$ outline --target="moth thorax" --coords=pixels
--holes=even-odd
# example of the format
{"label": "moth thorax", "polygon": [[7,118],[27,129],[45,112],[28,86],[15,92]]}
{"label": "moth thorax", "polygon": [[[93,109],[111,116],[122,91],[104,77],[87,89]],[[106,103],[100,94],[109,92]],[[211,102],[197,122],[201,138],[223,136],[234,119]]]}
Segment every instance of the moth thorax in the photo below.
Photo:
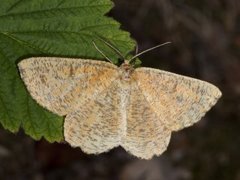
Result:
{"label": "moth thorax", "polygon": [[120,67],[122,73],[121,74],[121,79],[125,81],[130,81],[131,77],[132,72],[133,74],[134,69],[131,64],[128,63],[128,61],[125,61]]}

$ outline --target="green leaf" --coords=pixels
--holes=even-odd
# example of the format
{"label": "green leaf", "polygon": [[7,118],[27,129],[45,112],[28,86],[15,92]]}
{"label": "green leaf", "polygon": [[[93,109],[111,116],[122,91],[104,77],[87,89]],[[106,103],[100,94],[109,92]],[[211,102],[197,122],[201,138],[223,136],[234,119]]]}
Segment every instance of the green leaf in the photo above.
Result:
{"label": "green leaf", "polygon": [[98,40],[97,35],[107,39],[118,48],[124,55],[133,49],[135,43],[129,36],[129,34],[119,29],[120,24],[111,18],[104,16],[113,6],[112,2],[108,0],[1,0],[0,11],[0,122],[4,128],[16,133],[21,126],[25,131],[25,133],[36,139],[44,137],[50,142],[63,140],[63,118],[49,112],[38,105],[29,95],[18,73],[17,64],[21,59],[32,56],[59,56],[76,57],[96,59],[104,59],[97,51],[92,44],[92,40],[117,64],[117,57],[115,53]]}

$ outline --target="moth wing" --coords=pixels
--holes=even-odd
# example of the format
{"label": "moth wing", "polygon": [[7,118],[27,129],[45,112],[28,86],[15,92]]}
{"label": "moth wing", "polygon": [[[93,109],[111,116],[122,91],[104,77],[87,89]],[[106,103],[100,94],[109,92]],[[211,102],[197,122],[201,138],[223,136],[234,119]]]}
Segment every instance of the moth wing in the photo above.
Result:
{"label": "moth wing", "polygon": [[89,60],[67,58],[49,57],[35,57],[33,58],[29,58],[21,61],[18,65],[21,77],[25,84],[32,97],[41,105],[51,111],[59,115],[65,115],[72,111],[74,107],[78,106],[85,98],[98,96],[96,95],[102,91],[110,85],[113,80],[117,77],[118,73],[116,65],[101,61]]}
{"label": "moth wing", "polygon": [[152,108],[144,95],[142,91],[138,86],[136,81],[133,81],[131,85],[130,96],[129,102],[127,106],[127,126],[126,135],[123,137],[121,145],[124,149],[128,151],[132,154],[143,159],[150,159],[154,155],[159,155],[163,153],[166,149],[170,140],[171,130],[166,127],[162,121],[157,115]]}
{"label": "moth wing", "polygon": [[71,146],[76,147],[80,147],[85,153],[92,154],[97,154],[108,151],[114,147],[119,146],[122,136],[124,133],[124,126],[125,124],[122,118],[124,113],[120,105],[122,95],[119,81],[116,79],[110,86],[99,94],[96,98],[92,99],[88,98],[79,106],[76,111],[72,112],[66,116],[64,126],[64,133],[65,139]]}
{"label": "moth wing", "polygon": [[133,78],[137,83],[152,110],[161,121],[163,125],[172,130],[176,131],[189,126],[199,121],[212,106],[216,104],[217,100],[221,97],[221,91],[215,86],[207,82],[184,76],[160,70],[149,68],[139,68],[134,71]]}

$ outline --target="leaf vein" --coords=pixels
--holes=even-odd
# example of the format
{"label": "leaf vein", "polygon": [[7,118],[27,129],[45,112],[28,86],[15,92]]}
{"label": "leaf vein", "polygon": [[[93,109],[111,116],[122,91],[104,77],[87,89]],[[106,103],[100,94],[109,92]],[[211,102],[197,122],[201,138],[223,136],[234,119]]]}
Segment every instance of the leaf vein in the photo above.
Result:
{"label": "leaf vein", "polygon": [[107,7],[112,5],[110,4],[103,4],[99,5],[94,5],[80,6],[76,7],[60,8],[52,8],[48,9],[40,10],[25,12],[13,13],[0,15],[0,19],[1,18],[5,17],[3,18],[14,16],[30,15],[41,13],[51,12],[58,11],[67,11],[71,10],[80,9],[88,7],[92,8],[101,6],[102,7]]}
{"label": "leaf vein", "polygon": [[17,4],[18,5],[23,1],[25,0],[19,0],[17,1],[10,6],[6,11],[7,12],[8,12],[15,8],[16,6],[17,8]]}
{"label": "leaf vein", "polygon": [[19,44],[29,48],[34,49],[42,53],[44,53],[44,51],[37,47],[30,44],[25,41],[19,39],[15,37],[10,35],[10,33],[4,32],[6,33],[0,32],[0,34],[2,34],[7,37],[13,40]]}

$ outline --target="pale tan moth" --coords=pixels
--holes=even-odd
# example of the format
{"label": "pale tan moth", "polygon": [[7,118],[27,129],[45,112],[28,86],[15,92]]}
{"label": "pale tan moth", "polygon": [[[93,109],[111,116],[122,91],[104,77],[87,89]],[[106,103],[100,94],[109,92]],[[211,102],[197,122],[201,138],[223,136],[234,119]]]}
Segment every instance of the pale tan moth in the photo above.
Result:
{"label": "pale tan moth", "polygon": [[[61,116],[65,116],[64,129],[64,135],[65,139],[72,147],[80,147],[84,152],[92,154],[97,154],[108,151],[114,147],[121,146],[127,151],[140,158],[149,159],[154,155],[160,155],[166,150],[171,136],[171,132],[190,126],[199,121],[205,114],[217,101],[221,95],[220,90],[215,86],[207,82],[184,76],[160,70],[146,67],[133,68],[130,60],[125,60],[123,64],[119,67],[109,62],[86,59],[80,59],[52,57],[33,57],[21,61],[18,65],[21,77],[32,97],[42,106],[54,113]],[[134,59],[142,53],[133,57]]]}

